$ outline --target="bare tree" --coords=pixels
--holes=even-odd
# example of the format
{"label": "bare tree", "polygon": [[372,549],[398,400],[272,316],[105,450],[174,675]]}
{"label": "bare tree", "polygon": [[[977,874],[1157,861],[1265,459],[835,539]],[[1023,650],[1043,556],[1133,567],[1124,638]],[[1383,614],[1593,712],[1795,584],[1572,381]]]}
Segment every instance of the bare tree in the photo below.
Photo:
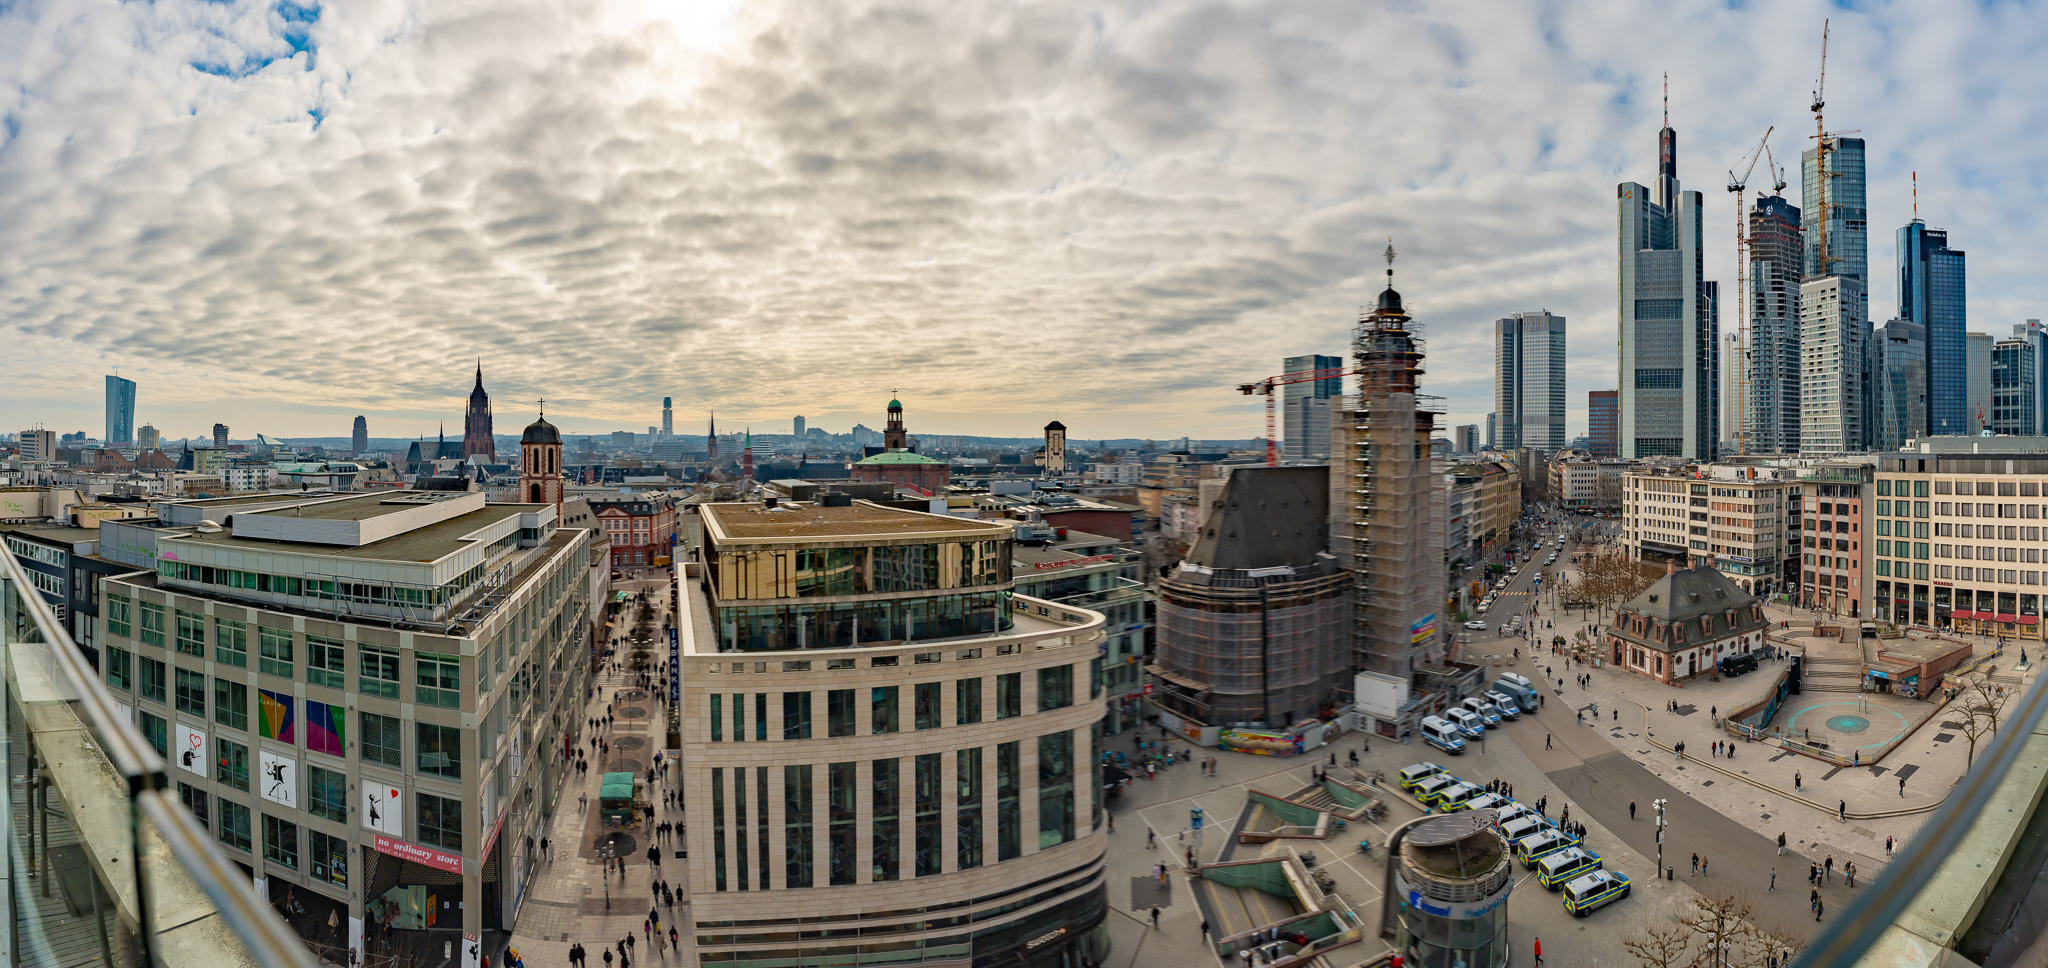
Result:
{"label": "bare tree", "polygon": [[1691,909],[1678,916],[1679,925],[1703,943],[1704,950],[1697,964],[1718,965],[1716,954],[1723,951],[1732,952],[1737,944],[1745,942],[1755,930],[1750,923],[1751,903],[1740,895],[1726,895],[1721,897],[1699,896],[1694,898]]}
{"label": "bare tree", "polygon": [[1620,551],[1591,555],[1582,561],[1578,578],[1569,588],[1567,594],[1573,601],[1586,603],[1603,612],[1625,603],[1649,587],[1663,572],[1657,566],[1633,560]]}
{"label": "bare tree", "polygon": [[1969,745],[1965,769],[1972,763],[1981,738],[1994,735],[2002,718],[2003,711],[2013,692],[2006,689],[2003,684],[1992,682],[1988,670],[1980,668],[1962,675],[1959,690],[1951,704],[1952,711],[1960,714],[1961,724],[1960,730],[1966,736]]}
{"label": "bare tree", "polygon": [[1637,959],[1642,968],[1677,968],[1691,961],[1692,931],[1682,926],[1648,927],[1622,939],[1624,948]]}
{"label": "bare tree", "polygon": [[1743,945],[1739,947],[1731,968],[1784,968],[1803,947],[1804,942],[1785,930],[1776,928],[1768,929],[1758,927],[1753,929]]}

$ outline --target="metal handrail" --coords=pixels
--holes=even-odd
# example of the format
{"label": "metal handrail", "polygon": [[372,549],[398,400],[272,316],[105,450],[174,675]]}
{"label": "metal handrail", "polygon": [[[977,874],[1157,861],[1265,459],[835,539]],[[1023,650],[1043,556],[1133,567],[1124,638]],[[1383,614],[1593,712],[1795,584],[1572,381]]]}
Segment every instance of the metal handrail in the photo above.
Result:
{"label": "metal handrail", "polygon": [[[154,920],[146,887],[143,819],[154,825],[156,834],[258,964],[286,968],[315,968],[311,954],[286,925],[257,898],[252,886],[212,844],[205,831],[168,790],[167,765],[138,730],[117,714],[114,702],[61,623],[54,618],[12,553],[0,546],[0,583],[12,583],[25,612],[29,615],[71,705],[129,788],[131,866],[138,917],[136,936],[142,965],[158,964],[153,937]],[[38,642],[0,640],[8,651]]]}

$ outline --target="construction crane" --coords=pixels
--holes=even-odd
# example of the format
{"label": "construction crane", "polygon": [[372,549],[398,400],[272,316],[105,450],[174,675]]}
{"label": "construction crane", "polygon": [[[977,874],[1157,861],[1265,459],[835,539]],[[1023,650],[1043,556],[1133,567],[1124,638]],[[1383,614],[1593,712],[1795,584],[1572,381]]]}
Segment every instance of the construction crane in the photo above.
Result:
{"label": "construction crane", "polygon": [[1265,437],[1267,466],[1277,466],[1278,456],[1276,442],[1275,387],[1327,379],[1339,379],[1354,371],[1343,368],[1331,368],[1296,371],[1267,378],[1257,382],[1238,385],[1239,393],[1246,395],[1260,394],[1266,397],[1266,426]]}
{"label": "construction crane", "polygon": [[1827,235],[1829,216],[1828,200],[1829,194],[1829,168],[1828,163],[1829,143],[1823,120],[1825,69],[1831,20],[1824,20],[1823,44],[1821,50],[1820,68],[1810,107],[1815,120],[1816,162],[1816,200],[1815,211],[1806,217],[1819,219],[1816,276],[1828,276],[1830,260]]}
{"label": "construction crane", "polygon": [[1732,338],[1736,368],[1736,396],[1734,409],[1737,433],[1738,454],[1747,455],[1749,374],[1750,368],[1748,332],[1751,312],[1747,297],[1748,265],[1747,260],[1749,244],[1746,231],[1745,202],[1746,185],[1759,159],[1768,159],[1767,165],[1775,179],[1774,191],[1781,192],[1785,185],[1782,170],[1777,168],[1768,148],[1768,140],[1774,129],[1774,124],[1767,131],[1749,157],[1745,170],[1739,177],[1730,169],[1727,189],[1734,196],[1736,221],[1735,225],[1737,293],[1737,324]]}

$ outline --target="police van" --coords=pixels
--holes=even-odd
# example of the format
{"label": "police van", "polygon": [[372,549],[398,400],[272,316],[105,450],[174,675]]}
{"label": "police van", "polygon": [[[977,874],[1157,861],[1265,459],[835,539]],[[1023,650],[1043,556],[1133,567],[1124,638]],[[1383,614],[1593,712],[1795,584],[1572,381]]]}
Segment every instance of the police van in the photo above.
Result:
{"label": "police van", "polygon": [[1499,828],[1502,834],[1510,843],[1515,842],[1552,827],[1551,822],[1532,812],[1500,821]]}
{"label": "police van", "polygon": [[1562,892],[1562,902],[1565,909],[1575,916],[1584,917],[1598,908],[1621,898],[1627,897],[1631,888],[1629,879],[1623,874],[1602,869],[1590,872],[1568,882]]}
{"label": "police van", "polygon": [[1499,811],[1496,818],[1496,825],[1502,827],[1513,821],[1524,818],[1533,818],[1538,816],[1534,809],[1511,799],[1498,807]]}
{"label": "police van", "polygon": [[1461,700],[1459,707],[1479,718],[1483,725],[1490,727],[1497,727],[1501,721],[1501,716],[1499,712],[1488,699],[1481,697],[1469,697]]}
{"label": "police van", "polygon": [[1416,800],[1426,805],[1432,804],[1436,796],[1442,792],[1461,783],[1457,778],[1447,773],[1442,773],[1418,781],[1411,791]]}
{"label": "police van", "polygon": [[1548,856],[1573,846],[1573,840],[1558,830],[1547,828],[1514,842],[1515,857],[1527,868],[1534,869],[1539,861]]}
{"label": "police van", "polygon": [[1422,761],[1403,768],[1397,775],[1399,786],[1405,791],[1412,791],[1417,783],[1426,778],[1446,772],[1438,765],[1428,761]]}
{"label": "police van", "polygon": [[1465,739],[1458,728],[1440,717],[1430,716],[1424,718],[1421,723],[1421,734],[1424,741],[1454,755],[1462,754],[1465,747]]}
{"label": "police van", "polygon": [[1485,793],[1484,789],[1471,783],[1462,782],[1440,790],[1434,795],[1432,805],[1444,813],[1458,812],[1467,809],[1472,801]]}
{"label": "police van", "polygon": [[1446,710],[1443,718],[1453,725],[1458,731],[1468,738],[1482,738],[1486,728],[1484,722],[1475,714],[1463,708],[1453,707]]}
{"label": "police van", "polygon": [[1542,859],[1536,867],[1539,881],[1548,890],[1559,891],[1568,882],[1587,872],[1602,868],[1603,862],[1600,857],[1580,847],[1575,846],[1567,848]]}
{"label": "police van", "polygon": [[1518,703],[1515,699],[1503,693],[1495,691],[1482,694],[1482,698],[1491,702],[1498,715],[1507,720],[1518,720],[1521,713]]}

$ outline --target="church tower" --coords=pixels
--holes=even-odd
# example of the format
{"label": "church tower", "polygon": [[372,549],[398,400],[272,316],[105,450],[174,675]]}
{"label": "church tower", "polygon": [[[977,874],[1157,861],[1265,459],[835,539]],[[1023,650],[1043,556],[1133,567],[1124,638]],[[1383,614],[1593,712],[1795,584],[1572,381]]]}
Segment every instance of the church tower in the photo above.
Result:
{"label": "church tower", "polygon": [[492,411],[489,398],[482,384],[481,369],[479,359],[473,388],[468,400],[466,413],[463,446],[463,458],[466,463],[472,456],[485,456],[495,463],[496,455],[492,423]]}
{"label": "church tower", "polygon": [[520,503],[552,504],[559,514],[564,495],[565,483],[561,471],[562,443],[557,428],[545,420],[543,409],[542,416],[524,430],[521,440],[520,489]]}
{"label": "church tower", "polygon": [[888,406],[887,421],[884,432],[884,447],[888,450],[908,450],[907,433],[904,426],[902,405],[899,399],[892,399]]}
{"label": "church tower", "polygon": [[1057,476],[1065,474],[1067,469],[1064,446],[1066,435],[1066,426],[1055,418],[1044,427],[1043,468],[1046,473]]}

